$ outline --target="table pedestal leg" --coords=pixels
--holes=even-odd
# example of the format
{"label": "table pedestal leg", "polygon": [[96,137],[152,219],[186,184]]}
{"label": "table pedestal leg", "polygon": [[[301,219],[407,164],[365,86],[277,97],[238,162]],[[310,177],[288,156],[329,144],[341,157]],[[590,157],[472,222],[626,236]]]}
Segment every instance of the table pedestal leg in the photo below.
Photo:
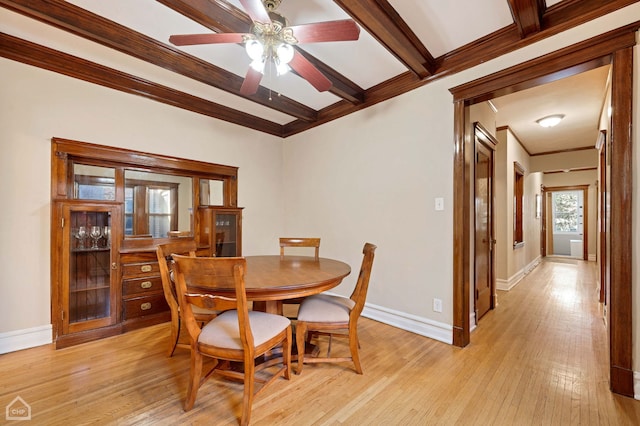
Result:
{"label": "table pedestal leg", "polygon": [[274,314],[283,315],[283,305],[282,301],[253,301],[253,310],[258,311]]}

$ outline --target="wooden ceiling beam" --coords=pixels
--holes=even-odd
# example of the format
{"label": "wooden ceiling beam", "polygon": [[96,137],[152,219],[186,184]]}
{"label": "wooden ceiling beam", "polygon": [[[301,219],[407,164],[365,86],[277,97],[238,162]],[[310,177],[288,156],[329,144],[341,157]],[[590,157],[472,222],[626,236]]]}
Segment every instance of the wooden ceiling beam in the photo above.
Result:
{"label": "wooden ceiling beam", "polygon": [[12,36],[0,32],[0,56],[12,60],[52,71],[88,82],[160,102],[256,130],[277,136],[282,136],[283,127],[268,120],[241,112],[220,104],[203,99],[114,69]]}
{"label": "wooden ceiling beam", "polygon": [[542,29],[556,28],[559,32],[607,14],[619,9],[637,2],[639,0],[611,0],[607,1],[599,0],[564,0],[546,9],[542,17]]}
{"label": "wooden ceiling beam", "polygon": [[[129,55],[241,97],[240,88],[244,79],[232,73],[149,37],[62,0],[52,0],[37,2],[22,0],[0,0],[0,6],[14,11]],[[269,90],[261,87],[256,94],[246,98],[265,106],[305,121],[314,121],[317,117],[317,112],[313,109],[284,96],[280,96],[272,98]]]}
{"label": "wooden ceiling beam", "polygon": [[517,27],[521,38],[525,38],[540,31],[542,16],[545,6],[544,0],[508,0],[509,7],[511,11],[512,16]]}
{"label": "wooden ceiling beam", "polygon": [[[248,33],[252,22],[249,16],[239,9],[224,1],[218,0],[155,0],[160,3],[204,26],[216,32],[229,33]],[[347,78],[305,51],[300,46],[296,46],[297,50],[332,82],[329,92],[352,103],[362,103],[364,98],[363,89]],[[298,74],[293,69],[291,72]]]}
{"label": "wooden ceiling beam", "polygon": [[422,79],[433,74],[436,64],[433,57],[405,22],[387,0],[334,0],[339,6],[363,27],[412,72]]}

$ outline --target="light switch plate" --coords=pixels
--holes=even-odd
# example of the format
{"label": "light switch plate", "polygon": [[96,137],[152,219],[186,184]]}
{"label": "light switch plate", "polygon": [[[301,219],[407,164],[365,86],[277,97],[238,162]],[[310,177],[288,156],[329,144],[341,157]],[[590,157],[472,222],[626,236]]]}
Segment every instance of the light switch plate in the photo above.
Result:
{"label": "light switch plate", "polygon": [[444,209],[444,199],[441,197],[437,197],[439,198],[435,198],[435,210],[438,211],[443,211]]}
{"label": "light switch plate", "polygon": [[442,300],[437,298],[434,298],[433,301],[433,311],[436,312],[442,312]]}

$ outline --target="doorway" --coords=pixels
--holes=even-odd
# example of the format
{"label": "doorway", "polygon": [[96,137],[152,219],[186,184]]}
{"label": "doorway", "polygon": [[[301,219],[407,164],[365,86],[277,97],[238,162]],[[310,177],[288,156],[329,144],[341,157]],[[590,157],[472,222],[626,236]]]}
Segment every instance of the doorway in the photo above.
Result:
{"label": "doorway", "polygon": [[543,222],[542,227],[546,233],[545,238],[541,240],[547,245],[542,250],[548,256],[562,256],[575,258],[587,261],[588,245],[588,209],[584,206],[588,206],[588,186],[579,185],[577,186],[553,187],[544,187],[545,204],[546,208],[542,218]]}
{"label": "doorway", "polygon": [[471,128],[465,109],[470,105],[488,100],[506,93],[521,90],[573,75],[608,64],[612,65],[611,103],[613,112],[611,118],[611,143],[616,146],[610,156],[610,178],[607,183],[610,196],[606,211],[612,237],[604,260],[608,271],[610,301],[608,313],[610,387],[613,392],[628,396],[634,396],[632,360],[632,216],[631,203],[633,186],[632,175],[633,164],[632,139],[629,125],[632,121],[633,67],[633,47],[636,43],[636,27],[627,26],[604,34],[466,84],[450,89],[454,99],[454,186],[453,233],[454,254],[453,263],[453,344],[462,348],[470,343],[470,280],[473,264],[471,240],[472,160],[473,147],[468,136]]}

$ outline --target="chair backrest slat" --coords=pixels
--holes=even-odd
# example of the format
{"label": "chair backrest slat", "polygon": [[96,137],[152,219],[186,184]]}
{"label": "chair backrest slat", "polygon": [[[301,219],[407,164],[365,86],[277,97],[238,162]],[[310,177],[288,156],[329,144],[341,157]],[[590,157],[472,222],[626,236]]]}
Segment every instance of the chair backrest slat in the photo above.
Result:
{"label": "chair backrest slat", "polygon": [[[192,340],[196,342],[201,330],[196,321],[191,306],[192,304],[203,308],[221,311],[235,309],[238,313],[239,327],[241,339],[246,350],[253,348],[253,339],[248,318],[248,308],[244,280],[244,273],[246,266],[246,260],[241,257],[192,257],[173,255],[176,266],[176,285],[185,323]],[[206,289],[215,289],[216,295]]]}
{"label": "chair backrest slat", "polygon": [[315,248],[315,259],[318,260],[319,256],[320,238],[312,238],[282,237],[279,239],[280,251],[280,255],[282,259],[285,254],[285,247],[310,247]]}
{"label": "chair backrest slat", "polygon": [[363,309],[365,304],[375,251],[377,247],[373,244],[369,243],[365,243],[363,250],[363,255],[364,255],[361,267],[356,285],[350,297],[355,303],[355,305],[350,314],[352,316],[359,316]]}

